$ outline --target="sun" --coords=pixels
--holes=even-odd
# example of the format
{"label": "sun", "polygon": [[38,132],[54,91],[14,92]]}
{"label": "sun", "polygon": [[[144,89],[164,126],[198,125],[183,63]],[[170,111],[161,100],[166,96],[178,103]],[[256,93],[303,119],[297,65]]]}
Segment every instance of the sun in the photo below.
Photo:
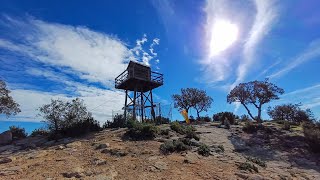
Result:
{"label": "sun", "polygon": [[232,23],[229,21],[219,19],[221,20],[216,20],[213,25],[211,31],[210,51],[210,56],[214,56],[219,54],[225,50],[229,47],[237,40],[238,34],[238,29],[237,25]]}

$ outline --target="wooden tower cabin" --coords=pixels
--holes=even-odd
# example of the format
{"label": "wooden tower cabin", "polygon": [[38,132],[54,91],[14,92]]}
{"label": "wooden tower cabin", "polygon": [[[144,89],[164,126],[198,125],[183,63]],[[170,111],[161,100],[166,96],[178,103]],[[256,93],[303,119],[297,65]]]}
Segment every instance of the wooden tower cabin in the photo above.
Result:
{"label": "wooden tower cabin", "polygon": [[[152,94],[152,90],[163,85],[163,74],[151,71],[150,67],[140,63],[132,61],[130,61],[128,66],[126,70],[119,75],[115,80],[115,89],[121,89],[125,90],[125,97],[124,116],[126,120],[128,111],[132,111],[132,117],[135,121],[137,119],[137,115],[144,122],[146,115],[146,109],[150,110],[152,120],[155,120],[155,106]],[[130,91],[133,92],[130,97]]]}

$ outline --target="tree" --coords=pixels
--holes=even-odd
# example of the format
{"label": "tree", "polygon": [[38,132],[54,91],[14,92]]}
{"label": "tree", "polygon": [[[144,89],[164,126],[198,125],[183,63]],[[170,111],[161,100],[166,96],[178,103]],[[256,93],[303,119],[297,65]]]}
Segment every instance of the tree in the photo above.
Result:
{"label": "tree", "polygon": [[[245,108],[252,119],[256,120],[257,122],[261,123],[261,113],[262,105],[267,103],[271,101],[271,100],[275,100],[279,99],[279,95],[284,93],[283,89],[270,82],[269,83],[267,78],[265,81],[252,81],[245,83],[241,83],[231,90],[227,97],[227,102],[229,103],[238,102],[242,104]],[[253,106],[257,108],[258,114],[256,118],[254,117],[248,107],[249,104],[255,105]]]}
{"label": "tree", "polygon": [[67,136],[70,137],[75,137],[80,136],[89,132],[100,131],[101,129],[99,122],[93,119],[92,115],[87,109],[82,99],[76,98],[71,101],[51,100],[51,104],[46,104],[39,108],[40,113],[38,114],[44,117],[45,121],[48,125],[48,128],[52,134],[50,134],[50,138],[58,139],[58,138]]}
{"label": "tree", "polygon": [[195,103],[194,107],[196,110],[198,118],[200,118],[200,117],[199,113],[204,111],[206,112],[210,107],[213,101],[213,99],[209,96],[207,95],[205,91],[201,90],[197,90],[194,92],[195,98]]}
{"label": "tree", "polygon": [[183,89],[182,87],[181,91],[181,95],[177,94],[172,95],[172,98],[174,102],[174,106],[175,108],[184,109],[188,112],[190,108],[195,108],[197,112],[198,118],[200,112],[207,111],[210,107],[213,101],[213,99],[209,96],[208,96],[204,90],[200,90],[196,88],[189,88]]}
{"label": "tree", "polygon": [[39,110],[40,111],[39,115],[43,117],[48,125],[48,128],[50,131],[57,132],[63,128],[64,119],[66,110],[65,102],[64,102],[61,100],[55,100],[51,99],[51,103],[50,104],[46,104],[40,107]]}
{"label": "tree", "polygon": [[310,109],[304,110],[303,110],[300,108],[301,104],[293,104],[289,103],[289,104],[278,105],[273,108],[269,107],[267,112],[268,114],[272,119],[277,120],[287,121],[295,123],[300,123],[304,121],[312,121],[313,119],[313,115]]}
{"label": "tree", "polygon": [[6,84],[4,81],[0,80],[0,114],[4,114],[8,117],[11,115],[15,115],[21,111],[19,107],[20,105],[16,102],[13,99],[9,94],[10,94],[10,92],[7,88]]}

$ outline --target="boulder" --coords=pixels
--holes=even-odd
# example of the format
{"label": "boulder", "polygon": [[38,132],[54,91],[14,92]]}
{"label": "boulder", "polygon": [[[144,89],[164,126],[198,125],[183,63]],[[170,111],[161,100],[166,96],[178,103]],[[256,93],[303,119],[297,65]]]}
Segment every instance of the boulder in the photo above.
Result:
{"label": "boulder", "polygon": [[12,141],[12,135],[11,131],[6,131],[0,134],[0,145],[7,144],[11,143]]}

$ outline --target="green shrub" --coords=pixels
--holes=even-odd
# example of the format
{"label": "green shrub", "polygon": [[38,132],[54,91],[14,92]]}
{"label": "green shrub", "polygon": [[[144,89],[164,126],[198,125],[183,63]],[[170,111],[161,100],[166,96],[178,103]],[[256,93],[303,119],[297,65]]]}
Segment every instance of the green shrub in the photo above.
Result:
{"label": "green shrub", "polygon": [[48,136],[49,135],[49,131],[45,129],[41,128],[33,130],[30,136],[34,137],[35,136]]}
{"label": "green shrub", "polygon": [[220,149],[221,152],[224,152],[225,150],[223,145],[218,145],[217,148]]}
{"label": "green shrub", "polygon": [[203,117],[199,117],[198,116],[197,121],[207,122],[210,122],[211,120],[212,119],[208,116],[204,116]]}
{"label": "green shrub", "polygon": [[189,140],[185,139],[177,139],[179,140],[166,141],[164,144],[160,145],[160,152],[164,154],[169,154],[174,152],[178,152],[185,151],[191,149],[190,142]]}
{"label": "green shrub", "polygon": [[251,122],[246,122],[242,129],[244,132],[249,133],[253,133],[257,132],[258,129],[258,125],[256,125]]}
{"label": "green shrub", "polygon": [[247,157],[246,158],[246,159],[262,167],[266,167],[266,163],[260,159],[255,157],[251,157],[249,156]]}
{"label": "green shrub", "polygon": [[210,149],[207,145],[203,144],[198,148],[197,152],[198,150],[198,154],[203,155],[201,156],[206,156],[206,157],[210,155]]}
{"label": "green shrub", "polygon": [[112,122],[108,121],[103,125],[103,128],[123,128],[127,126],[127,122],[126,119],[125,119],[123,114],[116,114],[114,117]]}
{"label": "green shrub", "polygon": [[9,128],[12,134],[13,141],[14,140],[22,139],[27,137],[27,133],[26,133],[24,128],[20,128],[19,126],[10,126]]}
{"label": "green shrub", "polygon": [[169,118],[166,118],[161,116],[157,116],[155,120],[156,124],[168,124],[170,122]]}
{"label": "green shrub", "polygon": [[240,163],[238,166],[239,169],[242,170],[253,172],[254,171],[258,173],[259,172],[257,167],[252,164],[251,164],[248,162],[243,162],[245,163]]}
{"label": "green shrub", "polygon": [[306,141],[308,144],[311,150],[312,151],[316,153],[320,153],[320,124],[318,123],[305,123],[303,126],[303,131]]}
{"label": "green shrub", "polygon": [[160,134],[165,136],[168,135],[169,135],[170,130],[168,129],[161,129],[160,132]]}
{"label": "green shrub", "polygon": [[102,129],[99,124],[99,122],[95,120],[91,117],[90,117],[85,120],[74,123],[67,127],[63,129],[59,132],[63,137],[75,137],[82,136],[90,132],[94,132],[101,131]]}
{"label": "green shrub", "polygon": [[213,121],[219,121],[222,123],[220,124],[225,124],[225,122],[223,122],[227,119],[231,125],[233,125],[235,121],[236,117],[236,115],[231,112],[220,112],[218,113],[213,115]]}
{"label": "green shrub", "polygon": [[198,141],[200,140],[200,136],[194,131],[188,131],[187,130],[186,135],[185,137],[191,139],[193,138],[194,139]]}
{"label": "green shrub", "polygon": [[129,130],[125,133],[125,137],[126,136],[133,140],[143,140],[154,139],[159,132],[160,131],[158,127],[153,124],[148,123],[134,122],[130,122],[130,125],[128,125]]}
{"label": "green shrub", "polygon": [[182,135],[196,131],[196,130],[193,126],[189,126],[181,125],[180,123],[176,122],[172,122],[170,125],[171,130],[175,131],[180,134]]}

